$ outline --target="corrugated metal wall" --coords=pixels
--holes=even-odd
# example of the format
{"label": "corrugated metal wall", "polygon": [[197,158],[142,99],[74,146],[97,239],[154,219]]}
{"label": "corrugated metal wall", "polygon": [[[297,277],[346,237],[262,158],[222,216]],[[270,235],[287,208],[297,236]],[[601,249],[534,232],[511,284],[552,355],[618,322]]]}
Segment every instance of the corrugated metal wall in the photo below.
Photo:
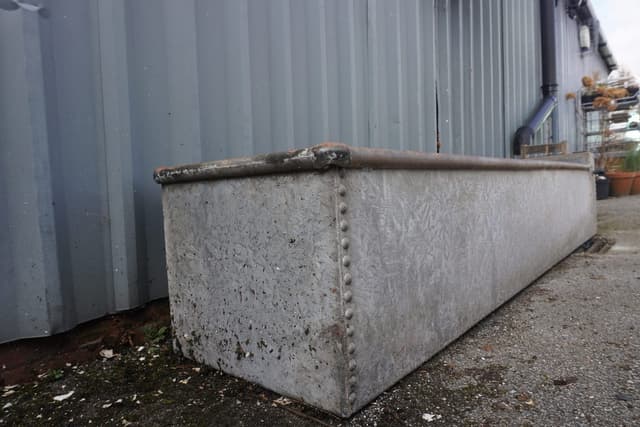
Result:
{"label": "corrugated metal wall", "polygon": [[0,342],[22,337],[46,335],[68,329],[75,324],[166,295],[160,190],[150,177],[155,166],[256,154],[338,140],[354,145],[435,151],[437,89],[443,152],[508,157],[512,135],[534,109],[540,97],[540,53],[538,0],[233,0],[218,1],[170,0],[45,0],[48,19],[27,11],[0,12],[0,198],[5,208],[0,211]]}
{"label": "corrugated metal wall", "polygon": [[560,121],[559,126],[559,141],[568,141],[570,151],[578,151],[583,150],[581,135],[581,120],[578,116],[578,111],[576,107],[576,100],[566,100],[567,93],[577,93],[581,87],[581,78],[586,75],[593,76],[596,72],[601,79],[605,79],[609,73],[607,66],[598,52],[595,48],[585,53],[581,53],[579,44],[578,25],[575,20],[571,20],[566,13],[566,0],[560,0],[558,10],[560,19],[556,20],[557,44],[558,84],[558,105]]}

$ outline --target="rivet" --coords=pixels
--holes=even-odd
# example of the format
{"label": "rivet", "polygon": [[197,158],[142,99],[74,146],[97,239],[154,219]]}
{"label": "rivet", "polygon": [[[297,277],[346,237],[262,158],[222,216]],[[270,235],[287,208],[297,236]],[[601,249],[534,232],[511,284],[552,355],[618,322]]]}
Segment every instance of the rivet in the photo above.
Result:
{"label": "rivet", "polygon": [[345,196],[347,191],[346,187],[344,185],[340,185],[338,188],[338,192],[340,196]]}
{"label": "rivet", "polygon": [[343,266],[348,267],[351,263],[351,258],[349,256],[345,256],[342,258],[342,262]]}
{"label": "rivet", "polygon": [[350,291],[346,291],[343,296],[344,301],[346,302],[350,302],[352,299],[352,292]]}
{"label": "rivet", "polygon": [[355,376],[351,376],[348,381],[350,383],[348,384],[355,385],[357,382],[357,377]]}
{"label": "rivet", "polygon": [[347,319],[351,319],[352,318],[354,313],[353,314],[353,310],[349,308],[345,312],[345,316]]}
{"label": "rivet", "polygon": [[350,360],[348,365],[349,369],[349,370],[353,371],[355,370],[357,365],[355,360]]}
{"label": "rivet", "polygon": [[347,207],[346,203],[342,202],[339,205],[339,210],[342,214],[346,213],[347,209]]}
{"label": "rivet", "polygon": [[352,404],[354,403],[356,399],[356,395],[355,393],[351,393],[348,398],[350,403]]}
{"label": "rivet", "polygon": [[352,282],[352,277],[350,273],[346,273],[343,278],[345,285],[350,285]]}
{"label": "rivet", "polygon": [[347,335],[351,337],[351,335],[352,337],[354,333],[354,329],[353,327],[349,325],[346,330]]}
{"label": "rivet", "polygon": [[350,354],[354,353],[355,351],[355,344],[353,343],[349,343],[348,347],[347,349]]}
{"label": "rivet", "polygon": [[341,245],[343,249],[348,249],[350,243],[348,238],[343,238],[341,241]]}
{"label": "rivet", "polygon": [[344,220],[340,222],[340,228],[343,232],[348,230],[348,223]]}

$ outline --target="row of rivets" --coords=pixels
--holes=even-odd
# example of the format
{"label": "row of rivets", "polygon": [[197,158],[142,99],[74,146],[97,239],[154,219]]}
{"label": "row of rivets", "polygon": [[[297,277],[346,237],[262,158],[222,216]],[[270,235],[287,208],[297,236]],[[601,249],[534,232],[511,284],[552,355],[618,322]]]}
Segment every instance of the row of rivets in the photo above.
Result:
{"label": "row of rivets", "polygon": [[[347,251],[350,246],[350,240],[344,235],[340,241],[340,245],[343,250],[341,261],[345,271],[349,268],[351,264],[351,259]],[[356,400],[356,395],[354,391],[357,383],[357,376],[353,374],[347,379],[348,393],[348,402],[353,405]],[[343,294],[343,300],[345,304],[352,304],[353,294],[351,290],[346,290]],[[352,284],[352,275],[347,271],[343,275],[343,286],[349,286]],[[343,216],[339,223],[339,227],[342,232],[346,232],[349,228],[348,222]],[[337,208],[342,215],[346,214],[348,209],[347,205],[344,201],[340,201]],[[353,307],[346,307],[344,314],[347,321],[351,320],[354,314]],[[346,348],[349,355],[353,355],[356,351],[355,345],[352,341],[348,341]],[[353,373],[356,368],[356,359],[350,358],[348,362],[348,369]],[[354,329],[352,325],[346,324],[346,331],[347,337],[352,337],[354,333]],[[347,190],[345,186],[341,184],[338,188],[338,194],[342,197],[346,196]]]}

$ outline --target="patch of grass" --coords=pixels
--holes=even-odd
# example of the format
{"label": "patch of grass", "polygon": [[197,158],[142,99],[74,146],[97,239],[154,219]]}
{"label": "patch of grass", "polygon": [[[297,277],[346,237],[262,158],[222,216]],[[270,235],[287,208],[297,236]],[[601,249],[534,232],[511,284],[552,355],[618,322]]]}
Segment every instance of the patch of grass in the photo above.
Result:
{"label": "patch of grass", "polygon": [[168,338],[168,333],[169,331],[167,326],[161,326],[151,324],[153,325],[148,325],[144,326],[143,331],[145,337],[145,341],[152,344],[158,344],[164,341]]}
{"label": "patch of grass", "polygon": [[52,382],[57,381],[63,378],[64,376],[64,371],[61,369],[52,369],[47,372],[46,377],[45,377],[47,381]]}

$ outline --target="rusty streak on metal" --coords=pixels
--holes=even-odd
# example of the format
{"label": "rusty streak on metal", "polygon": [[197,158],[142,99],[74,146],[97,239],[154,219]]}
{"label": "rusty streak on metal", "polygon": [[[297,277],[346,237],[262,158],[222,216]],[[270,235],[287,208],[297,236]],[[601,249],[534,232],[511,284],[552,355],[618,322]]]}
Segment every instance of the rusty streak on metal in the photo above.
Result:
{"label": "rusty streak on metal", "polygon": [[172,167],[159,167],[154,172],[154,180],[161,184],[170,184],[182,182],[205,180],[318,170],[324,170],[332,167],[345,168],[410,169],[445,170],[503,170],[507,171],[530,170],[589,170],[589,165],[555,161],[509,159],[429,153],[420,152],[358,147],[351,147],[345,144],[327,142],[304,149],[240,158],[208,162]]}

